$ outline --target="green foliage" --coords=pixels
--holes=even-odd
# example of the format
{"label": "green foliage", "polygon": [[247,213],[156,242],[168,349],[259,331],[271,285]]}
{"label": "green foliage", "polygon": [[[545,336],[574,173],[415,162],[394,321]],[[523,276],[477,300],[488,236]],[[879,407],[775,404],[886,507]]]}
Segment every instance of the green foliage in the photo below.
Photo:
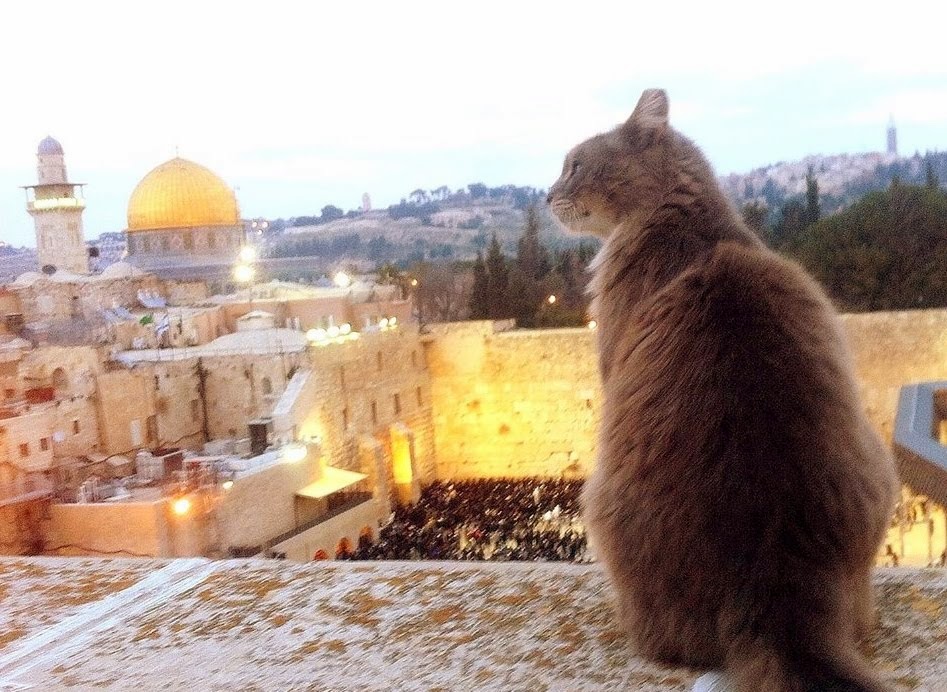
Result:
{"label": "green foliage", "polygon": [[806,225],[810,225],[817,222],[821,216],[821,210],[819,198],[819,187],[813,171],[813,167],[810,165],[807,172],[806,181],[806,212],[805,217]]}
{"label": "green foliage", "polygon": [[470,317],[475,320],[480,319],[487,319],[489,315],[489,278],[487,274],[486,266],[481,253],[478,252],[473,268],[473,282],[469,305]]}
{"label": "green foliage", "polygon": [[757,201],[753,201],[744,205],[741,210],[743,220],[749,228],[757,233],[765,242],[770,242],[772,233],[767,224],[769,217],[769,210],[766,205]]}
{"label": "green foliage", "polygon": [[789,246],[790,253],[820,280],[842,309],[853,311],[890,310],[947,306],[947,195],[937,189],[893,183],[888,190],[872,192],[846,210],[822,220],[806,229]]}

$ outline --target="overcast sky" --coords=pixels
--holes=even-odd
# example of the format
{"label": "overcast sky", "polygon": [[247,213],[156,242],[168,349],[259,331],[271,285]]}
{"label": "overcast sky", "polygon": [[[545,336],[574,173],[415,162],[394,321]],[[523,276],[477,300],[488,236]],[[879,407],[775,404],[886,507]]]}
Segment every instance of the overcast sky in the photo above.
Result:
{"label": "overcast sky", "polygon": [[62,142],[71,179],[87,183],[86,237],[124,229],[127,197],[148,170],[178,153],[211,168],[236,189],[244,217],[314,214],[326,204],[355,209],[368,191],[375,206],[389,205],[416,188],[461,187],[471,182],[549,186],[558,174],[563,153],[577,141],[626,118],[644,87],[661,86],[670,91],[672,123],[701,144],[720,174],[811,154],[881,150],[889,113],[896,117],[901,152],[947,149],[947,11],[938,2],[744,2],[646,3],[629,0],[565,2],[319,2],[164,0],[158,3],[17,1],[1,8],[0,241],[34,245],[33,228],[19,185],[35,183],[35,145],[49,133]]}

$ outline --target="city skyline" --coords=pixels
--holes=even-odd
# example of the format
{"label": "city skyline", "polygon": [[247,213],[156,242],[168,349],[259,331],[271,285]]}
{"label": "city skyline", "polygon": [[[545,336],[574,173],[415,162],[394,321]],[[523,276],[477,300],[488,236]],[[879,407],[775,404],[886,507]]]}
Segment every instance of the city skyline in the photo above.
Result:
{"label": "city skyline", "polygon": [[353,210],[368,191],[376,208],[396,202],[415,188],[460,187],[472,182],[548,186],[556,178],[563,154],[579,140],[625,119],[643,88],[660,85],[670,91],[672,123],[700,144],[720,175],[811,155],[884,150],[887,121],[894,114],[902,154],[946,147],[947,68],[937,55],[935,21],[916,21],[945,11],[910,2],[895,15],[848,16],[843,10],[804,2],[789,16],[762,16],[753,4],[739,2],[716,8],[696,7],[671,30],[657,9],[616,10],[593,2],[578,17],[529,4],[510,9],[486,2],[477,9],[419,3],[360,14],[342,7],[303,11],[281,2],[268,7],[267,14],[224,14],[214,7],[196,7],[181,15],[172,1],[147,32],[133,31],[134,18],[119,6],[99,2],[80,8],[56,2],[42,18],[24,6],[9,10],[14,24],[29,26],[43,20],[43,49],[32,45],[29,31],[0,47],[3,62],[30,66],[3,78],[5,91],[18,97],[0,133],[0,239],[13,245],[34,245],[33,229],[19,186],[35,183],[35,145],[48,134],[62,142],[71,179],[87,183],[86,238],[124,229],[128,196],[147,171],[178,154],[210,168],[236,189],[243,217],[312,215],[328,203]]}

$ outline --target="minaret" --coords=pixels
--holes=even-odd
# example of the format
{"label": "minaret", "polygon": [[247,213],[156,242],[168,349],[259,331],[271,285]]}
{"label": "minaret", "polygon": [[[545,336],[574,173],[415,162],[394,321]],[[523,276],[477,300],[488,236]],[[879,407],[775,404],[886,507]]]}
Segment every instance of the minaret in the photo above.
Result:
{"label": "minaret", "polygon": [[83,184],[68,182],[63,150],[59,142],[47,136],[38,146],[37,154],[38,184],[25,187],[27,200],[27,210],[34,219],[38,261],[41,270],[49,271],[48,267],[83,274],[89,273],[88,253],[83,237],[82,214],[85,204],[82,194]]}
{"label": "minaret", "polygon": [[889,120],[887,131],[887,154],[891,156],[897,156],[897,135],[894,120],[892,115]]}

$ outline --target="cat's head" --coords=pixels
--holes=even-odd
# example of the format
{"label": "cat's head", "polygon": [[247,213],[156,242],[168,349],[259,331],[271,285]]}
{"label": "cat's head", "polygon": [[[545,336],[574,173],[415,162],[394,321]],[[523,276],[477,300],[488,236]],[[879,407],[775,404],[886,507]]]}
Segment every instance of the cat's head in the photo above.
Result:
{"label": "cat's head", "polygon": [[606,237],[620,222],[630,218],[646,216],[657,207],[665,190],[668,176],[668,143],[671,133],[668,122],[668,97],[662,89],[649,89],[643,92],[635,109],[627,121],[609,132],[597,135],[574,147],[566,156],[560,177],[550,189],[547,200],[559,222],[572,232]]}

